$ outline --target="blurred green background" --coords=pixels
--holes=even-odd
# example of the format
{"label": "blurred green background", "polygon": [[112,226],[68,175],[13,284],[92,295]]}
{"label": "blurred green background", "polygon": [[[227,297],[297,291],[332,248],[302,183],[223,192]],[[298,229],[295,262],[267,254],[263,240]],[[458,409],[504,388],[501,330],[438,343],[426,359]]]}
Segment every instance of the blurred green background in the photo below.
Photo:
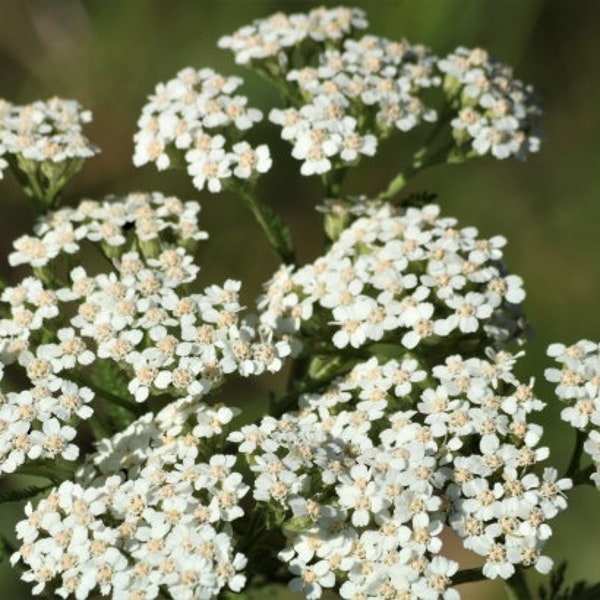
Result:
{"label": "blurred green background", "polygon": [[[574,435],[556,419],[561,408],[552,403],[548,387],[542,381],[547,343],[554,341],[572,342],[582,337],[600,340],[600,243],[600,117],[597,110],[600,93],[600,2],[592,0],[502,0],[376,0],[353,2],[367,11],[373,33],[427,44],[439,55],[460,45],[484,47],[501,60],[514,66],[517,76],[534,85],[543,97],[545,138],[541,152],[524,163],[486,160],[455,167],[440,166],[418,175],[408,189],[436,191],[446,214],[458,217],[462,225],[476,225],[485,236],[501,233],[510,239],[506,252],[509,267],[524,278],[528,295],[524,306],[535,332],[520,374],[538,379],[538,393],[551,401],[543,417],[547,441],[554,449],[554,464],[565,469]],[[234,198],[197,193],[183,172],[157,174],[152,166],[138,170],[131,165],[132,139],[140,109],[157,82],[169,79],[183,66],[210,66],[224,73],[242,73],[228,52],[216,49],[217,38],[256,18],[278,11],[303,11],[324,3],[257,0],[129,0],[0,0],[0,97],[23,103],[55,95],[77,99],[94,112],[94,121],[85,131],[102,149],[66,189],[67,201],[74,204],[78,198],[153,189],[201,200],[203,226],[212,236],[200,249],[203,283],[220,282],[229,277],[244,280],[244,300],[249,306],[277,264],[243,205]],[[320,218],[313,208],[322,191],[316,179],[303,179],[274,127],[266,125],[258,132],[267,138],[277,159],[276,168],[262,180],[260,191],[291,226],[302,262],[316,257],[320,246]],[[570,497],[570,510],[553,521],[555,534],[547,547],[550,556],[569,558],[568,579],[598,579],[600,540],[597,491],[577,489]],[[33,211],[9,176],[1,183],[0,252],[5,257],[12,239],[32,228]],[[380,191],[394,172],[407,141],[398,135],[379,158],[364,160],[346,190],[366,193]],[[0,583],[5,599],[30,598],[29,588],[19,584],[17,575],[2,565]],[[267,108],[277,101],[273,90],[250,75],[246,89],[255,106]],[[273,384],[267,377],[230,387],[231,394],[263,399]],[[502,598],[501,586],[464,586],[463,598]],[[2,506],[3,527],[13,519],[16,509]],[[464,555],[465,566],[476,564],[472,557]]]}

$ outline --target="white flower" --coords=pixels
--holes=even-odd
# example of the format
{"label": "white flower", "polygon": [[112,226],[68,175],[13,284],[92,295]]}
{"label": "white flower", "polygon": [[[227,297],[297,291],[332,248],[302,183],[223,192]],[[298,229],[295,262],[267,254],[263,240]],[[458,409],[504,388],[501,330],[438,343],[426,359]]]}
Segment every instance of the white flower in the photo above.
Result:
{"label": "white flower", "polygon": [[350,306],[339,306],[333,309],[332,315],[334,319],[333,324],[342,326],[334,335],[332,339],[334,345],[339,348],[342,348],[349,344],[354,347],[359,347],[365,342],[366,336],[367,318],[371,313],[375,306],[375,302],[368,297],[362,297],[357,302]]}
{"label": "white flower", "polygon": [[234,165],[233,174],[240,179],[248,179],[255,173],[265,173],[270,169],[272,162],[269,150],[267,146],[263,144],[253,150],[247,142],[239,142],[233,146],[234,160]]}
{"label": "white flower", "polygon": [[301,591],[308,600],[316,600],[322,596],[322,588],[332,588],[335,582],[335,575],[330,569],[327,561],[323,560],[309,566],[296,559],[290,563],[289,568],[292,574],[300,576],[291,580],[288,585],[292,592]]}
{"label": "white flower", "polygon": [[541,111],[535,102],[533,90],[514,77],[511,69],[490,58],[486,52],[480,49],[470,50],[459,46],[452,54],[437,62],[439,70],[446,74],[447,93],[452,94],[461,100],[457,117],[451,121],[456,139],[463,143],[465,134],[470,139],[473,150],[479,155],[491,154],[497,158],[502,159],[512,156],[523,159],[531,152],[539,150],[540,138],[537,121]]}
{"label": "white flower", "polygon": [[222,148],[217,148],[205,153],[195,150],[190,150],[186,155],[186,159],[189,163],[188,168],[188,173],[193,176],[193,184],[197,189],[202,190],[206,184],[209,191],[216,194],[222,190],[222,180],[228,179],[231,175],[231,159]]}
{"label": "white flower", "polygon": [[[78,102],[55,97],[44,101],[36,101],[25,106],[11,105],[2,108],[0,115],[0,155],[5,154],[21,155],[30,160],[42,162],[57,163],[75,159],[87,158],[99,152],[98,148],[89,142],[82,133],[82,125],[92,120],[91,112],[83,109]],[[0,177],[6,161],[0,158]]]}
{"label": "white flower", "polygon": [[446,304],[451,308],[455,309],[456,312],[448,317],[446,322],[449,329],[453,329],[457,328],[464,333],[472,333],[478,330],[480,320],[488,319],[491,315],[493,311],[493,307],[486,303],[485,297],[481,294],[474,292],[468,292],[464,297],[456,295],[445,300]]}

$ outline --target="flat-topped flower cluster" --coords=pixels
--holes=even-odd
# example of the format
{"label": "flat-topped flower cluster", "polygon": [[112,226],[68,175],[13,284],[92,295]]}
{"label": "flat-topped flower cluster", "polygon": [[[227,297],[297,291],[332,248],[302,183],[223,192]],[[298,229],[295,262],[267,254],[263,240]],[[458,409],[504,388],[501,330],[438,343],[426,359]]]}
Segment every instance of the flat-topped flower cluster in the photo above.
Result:
{"label": "flat-topped flower cluster", "polygon": [[272,58],[272,65],[278,65],[284,69],[288,67],[294,54],[302,50],[303,45],[308,46],[315,43],[334,43],[349,37],[357,30],[366,28],[368,24],[364,11],[357,8],[338,7],[331,9],[320,7],[305,13],[297,13],[289,15],[279,12],[267,18],[254,20],[252,24],[244,26],[231,35],[224,36],[218,41],[219,47],[230,49],[235,55],[236,64],[253,64]]}
{"label": "flat-topped flower cluster", "polygon": [[420,90],[441,84],[441,80],[435,71],[435,57],[424,47],[395,42],[368,34],[359,40],[346,39],[342,50],[329,49],[319,56],[320,66],[289,70],[286,79],[298,87],[302,101],[300,108],[273,109],[269,116],[271,121],[282,127],[282,138],[293,143],[292,157],[304,161],[300,170],[303,175],[319,174],[356,161],[360,155],[374,156],[379,140],[388,137],[393,129],[407,132],[422,122],[431,122],[437,119],[436,111],[423,103],[419,96]]}
{"label": "flat-topped flower cluster", "polygon": [[[426,47],[370,35],[353,40],[354,33],[368,25],[363,12],[356,9],[339,8],[328,10],[320,7],[306,14],[285,15],[280,13],[256,22],[220,39],[218,46],[232,50],[238,63],[250,66],[278,86],[289,106],[271,110],[268,119],[281,127],[281,137],[293,144],[292,156],[302,161],[302,175],[322,174],[357,163],[361,156],[375,156],[379,143],[396,130],[407,132],[422,123],[440,121],[455,138],[444,150],[455,159],[467,156],[489,154],[501,159],[513,156],[521,158],[539,149],[540,137],[537,121],[540,114],[532,89],[513,77],[511,69],[488,57],[486,51],[461,48],[440,60]],[[248,108],[246,97],[232,94],[243,81],[237,77],[224,77],[209,69],[195,70],[187,67],[171,80],[158,86],[143,110],[135,140],[134,162],[138,167],[151,161],[160,169],[185,165],[197,188],[217,192],[233,181],[253,178],[269,170],[272,164],[267,145],[252,147],[238,136],[263,118],[260,110]],[[442,88],[442,106],[440,110],[422,93],[430,88]]]}
{"label": "flat-topped flower cluster", "polygon": [[[140,404],[151,396],[165,396],[167,403],[178,397],[202,398],[229,373],[236,372],[245,376],[277,371],[291,348],[288,342],[273,339],[272,332],[240,317],[239,282],[228,280],[221,286],[213,284],[199,293],[189,291],[199,270],[187,249],[208,236],[197,227],[200,204],[158,194],[137,194],[101,201],[85,200],[76,208],[63,208],[40,219],[34,236],[25,235],[16,240],[8,261],[14,266],[28,264],[35,273],[3,291],[2,298],[8,309],[8,316],[0,320],[0,378],[6,369],[20,372],[31,385],[18,392],[7,392],[0,407],[0,471],[12,472],[26,460],[58,456],[74,461],[78,454],[73,425],[78,419],[90,419],[94,369],[107,367],[123,385],[123,392]],[[85,244],[93,244],[102,251],[76,267],[73,258],[82,254]],[[100,270],[96,262],[101,256],[104,262]]]}
{"label": "flat-topped flower cluster", "polygon": [[90,122],[92,118],[91,112],[84,109],[77,101],[55,98],[44,101],[39,100],[25,105],[17,105],[0,98],[0,179],[3,179],[3,171],[9,166],[19,182],[23,191],[41,208],[56,206],[61,191],[70,178],[79,171],[86,159],[98,153],[99,149],[89,141],[82,131],[83,125]]}
{"label": "flat-topped flower cluster", "polygon": [[196,70],[187,68],[179,72],[175,78],[156,87],[155,93],[144,107],[138,123],[140,129],[135,136],[134,164],[139,167],[151,161],[161,170],[184,162],[196,188],[201,190],[206,186],[211,193],[221,192],[224,182],[233,177],[244,181],[269,170],[272,164],[268,147],[263,144],[253,149],[246,141],[231,142],[262,119],[262,113],[257,109],[248,107],[246,96],[232,94],[244,81],[238,77],[224,77],[209,69]]}
{"label": "flat-topped flower cluster", "polygon": [[218,441],[234,413],[225,407],[211,408],[185,399],[172,403],[156,415],[149,413],[112,438],[104,440],[72,481],[65,481],[35,507],[30,504],[26,507],[26,519],[17,524],[17,535],[22,544],[10,561],[25,564],[24,580],[35,582],[34,595],[43,592],[50,583],[55,593],[62,597],[86,598],[94,592],[120,600],[157,598],[166,585],[173,598],[216,598],[225,587],[237,592],[244,586],[246,557],[235,550],[237,541],[230,523],[245,514],[239,504],[249,489],[234,468],[236,456],[217,453]]}
{"label": "flat-topped flower cluster", "polygon": [[561,413],[561,418],[584,435],[583,450],[592,459],[595,470],[591,475],[591,480],[600,489],[600,344],[587,340],[581,340],[569,346],[559,343],[551,344],[548,349],[548,355],[558,363],[559,368],[546,368],[545,376],[548,381],[555,384],[555,394],[566,406]]}
{"label": "flat-topped flower cluster", "polygon": [[536,102],[533,88],[514,78],[512,69],[491,58],[486,51],[479,48],[471,50],[460,46],[455,52],[438,62],[438,68],[447,75],[443,84],[459,110],[458,114],[451,122],[454,136],[460,146],[470,144],[473,151],[481,155],[489,153],[500,160],[512,156],[523,158],[539,149],[541,132],[537,123],[541,112]]}
{"label": "flat-topped flower cluster", "polygon": [[290,266],[282,267],[271,280],[259,305],[262,310],[261,319],[267,326],[286,332],[300,331],[309,338],[317,331],[330,330],[332,335],[331,341],[336,348],[359,348],[371,342],[398,341],[407,349],[439,346],[456,348],[458,337],[486,345],[500,345],[513,341],[524,332],[518,307],[525,295],[520,277],[508,274],[502,260],[505,238],[478,239],[476,228],[458,228],[456,219],[441,217],[437,205],[399,210],[386,203],[373,204],[362,209],[365,213],[344,230],[328,251],[314,262],[297,269]]}
{"label": "flat-topped flower cluster", "polygon": [[230,434],[229,439],[238,442],[256,476],[252,491],[258,503],[267,503],[283,522],[288,544],[279,555],[295,576],[289,584],[310,599],[320,598],[322,589],[335,587],[343,598],[458,598],[458,591],[450,589],[458,564],[442,555],[441,532],[448,526],[463,539],[465,547],[484,557],[483,574],[490,578],[513,576],[515,565],[533,566],[542,573],[549,572],[552,562],[540,553],[552,530],[547,522],[567,506],[563,491],[572,487],[569,479],[557,479],[556,469],[546,468],[541,477],[534,473],[535,466],[548,456],[548,448],[538,446],[543,428],[529,421],[529,415],[544,407],[529,385],[520,383],[511,372],[516,358],[503,351],[484,359],[451,356],[431,370],[414,358],[381,362],[374,357],[354,367],[346,376],[335,381],[322,393],[308,393],[299,398],[299,412],[286,413],[279,419],[267,416],[259,423]]}
{"label": "flat-topped flower cluster", "polygon": [[[46,101],[38,101],[25,105],[16,105],[0,99],[0,154],[19,156],[23,159],[40,162],[48,161],[59,163],[72,158],[86,158],[95,155],[99,150],[82,134],[82,125],[91,121],[92,117],[90,110],[84,110],[78,102],[54,97]],[[3,173],[0,166],[0,179]]]}

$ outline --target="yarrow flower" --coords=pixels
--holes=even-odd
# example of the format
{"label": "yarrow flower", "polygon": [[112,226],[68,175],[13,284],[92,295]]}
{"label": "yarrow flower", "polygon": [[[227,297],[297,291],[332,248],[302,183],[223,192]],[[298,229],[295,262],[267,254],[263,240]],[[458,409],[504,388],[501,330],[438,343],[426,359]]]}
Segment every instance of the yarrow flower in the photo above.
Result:
{"label": "yarrow flower", "polygon": [[[0,411],[1,471],[15,471],[25,460],[58,456],[73,461],[78,455],[77,447],[71,443],[75,435],[74,419],[88,419],[94,414],[90,406],[101,373],[110,378],[113,391],[142,403],[152,396],[200,398],[233,372],[246,376],[278,371],[291,349],[289,343],[273,336],[275,332],[241,317],[240,283],[229,279],[222,286],[212,285],[195,294],[185,290],[194,283],[199,269],[185,248],[207,237],[197,224],[198,204],[156,194],[132,194],[100,202],[86,199],[76,208],[64,208],[47,215],[38,222],[35,235],[18,238],[9,259],[10,265],[30,265],[37,276],[30,276],[2,292],[2,299],[8,306],[9,316],[0,320],[0,359],[5,369],[24,374],[32,386],[20,392],[6,391]],[[85,243],[99,248],[112,267],[99,272],[93,257],[74,267],[70,258],[83,252]]]}
{"label": "yarrow flower", "polygon": [[82,166],[85,159],[98,153],[99,149],[82,134],[82,126],[92,120],[91,111],[83,109],[78,102],[55,97],[44,101],[38,101],[25,105],[15,105],[0,98],[0,180],[3,176],[3,171],[8,165],[15,171],[19,180],[28,182],[23,189],[27,195],[46,208],[54,206],[59,193],[68,181]]}
{"label": "yarrow flower", "polygon": [[14,105],[2,100],[0,106],[0,146],[6,154],[20,156],[25,159],[41,162],[48,161],[56,163],[75,158],[86,158],[95,155],[99,150],[82,134],[82,126],[92,120],[91,112],[83,109],[78,102],[55,97],[45,101],[36,101],[27,105]]}
{"label": "yarrow flower", "polygon": [[583,449],[591,458],[596,470],[590,477],[597,487],[600,488],[600,344],[587,340],[581,340],[569,346],[559,343],[550,344],[546,353],[559,364],[559,368],[548,368],[545,372],[546,379],[555,385],[555,394],[566,406],[561,412],[561,418],[586,436],[583,443]]}
{"label": "yarrow flower", "polygon": [[268,171],[272,165],[268,147],[263,144],[253,149],[246,141],[228,145],[230,141],[239,137],[239,132],[245,132],[262,119],[261,111],[247,106],[247,97],[232,94],[243,83],[240,77],[223,77],[211,69],[195,70],[189,67],[180,71],[174,79],[157,85],[155,92],[144,107],[138,123],[139,131],[134,135],[135,149],[133,160],[138,167],[152,161],[160,171],[184,163],[197,189],[207,188],[212,193],[221,192],[226,181],[232,177],[242,180],[250,179]]}
{"label": "yarrow flower", "polygon": [[261,319],[268,327],[330,338],[336,348],[358,348],[372,342],[398,342],[408,350],[424,344],[428,346],[460,343],[459,339],[482,339],[482,345],[501,345],[520,336],[524,330],[518,306],[525,296],[520,277],[507,274],[501,259],[505,239],[499,236],[487,240],[477,239],[476,228],[457,229],[455,219],[440,217],[440,208],[433,204],[421,208],[396,209],[387,204],[370,206],[364,208],[367,214],[354,220],[324,256],[301,268],[282,267],[269,282],[259,305],[263,310]]}
{"label": "yarrow flower", "polygon": [[533,473],[534,467],[549,455],[547,448],[538,447],[542,427],[528,421],[529,414],[545,405],[536,399],[530,386],[519,382],[511,372],[515,358],[504,351],[485,359],[452,356],[431,369],[413,359],[383,361],[373,358],[358,364],[345,376],[335,380],[324,393],[306,393],[299,398],[299,412],[284,413],[280,418],[266,417],[257,425],[246,426],[228,437],[239,445],[256,477],[253,489],[254,498],[283,519],[288,546],[278,555],[291,571],[290,589],[302,591],[307,598],[320,598],[323,589],[335,587],[343,598],[396,595],[408,598],[460,598],[451,586],[458,564],[442,555],[441,529],[449,525],[463,540],[465,546],[484,557],[484,574],[490,578],[511,578],[516,565],[532,565],[543,574],[549,571],[552,561],[540,553],[551,532],[547,522],[566,506],[564,491],[572,485],[569,479],[557,480],[555,469],[546,469],[541,477]]}
{"label": "yarrow flower", "polygon": [[536,102],[533,88],[514,78],[512,69],[491,58],[485,50],[478,48],[471,50],[461,46],[445,58],[438,61],[438,67],[445,75],[444,88],[451,102],[458,111],[451,123],[454,136],[460,146],[469,144],[472,152],[478,155],[490,154],[499,159],[504,159],[513,156],[523,160],[529,153],[538,151],[540,144],[540,131],[538,123],[541,110]]}
{"label": "yarrow flower", "polygon": [[270,70],[287,67],[293,54],[302,52],[302,43],[325,43],[333,45],[350,36],[355,30],[366,28],[368,24],[363,11],[357,8],[338,7],[330,9],[318,7],[305,14],[297,13],[289,15],[279,12],[267,18],[254,20],[252,24],[242,27],[231,35],[220,37],[218,44],[220,48],[230,49],[234,53],[236,64],[251,64],[259,69],[263,63],[266,70]]}
{"label": "yarrow flower", "polygon": [[236,551],[237,539],[230,523],[245,515],[239,503],[249,489],[235,469],[236,456],[199,451],[200,444],[210,445],[213,440],[220,437],[236,412],[225,407],[213,408],[183,400],[173,403],[156,415],[149,413],[112,438],[104,440],[72,481],[63,482],[35,507],[30,503],[26,507],[26,519],[17,524],[16,531],[22,547],[11,556],[11,562],[25,567],[23,580],[36,582],[33,595],[52,590],[61,597],[86,598],[97,593],[119,599],[142,597],[148,600],[159,597],[161,587],[167,586],[173,598],[216,598],[222,590],[241,591],[246,580],[243,570],[247,562],[245,555]]}
{"label": "yarrow flower", "polygon": [[359,40],[346,39],[341,50],[330,49],[319,55],[319,66],[288,71],[287,80],[298,86],[303,102],[301,108],[272,109],[269,119],[282,127],[282,137],[294,144],[292,156],[303,161],[301,174],[323,173],[343,164],[355,162],[360,155],[374,156],[379,139],[387,137],[393,129],[408,131],[423,121],[435,121],[436,111],[426,107],[417,95],[421,89],[438,85],[441,79],[434,74],[435,60],[425,47],[395,42],[368,34]]}

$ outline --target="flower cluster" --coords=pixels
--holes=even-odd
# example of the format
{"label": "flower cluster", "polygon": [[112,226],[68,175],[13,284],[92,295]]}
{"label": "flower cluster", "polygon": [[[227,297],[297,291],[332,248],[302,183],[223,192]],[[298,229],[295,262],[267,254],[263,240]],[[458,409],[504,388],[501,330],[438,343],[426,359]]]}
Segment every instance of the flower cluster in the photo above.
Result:
{"label": "flower cluster", "polygon": [[335,44],[352,35],[355,30],[366,28],[368,24],[362,11],[357,8],[338,7],[331,9],[320,7],[312,10],[306,14],[300,13],[288,15],[279,12],[265,19],[256,19],[252,24],[242,27],[232,34],[221,38],[218,43],[219,47],[229,49],[234,53],[236,63],[257,66],[267,61],[270,72],[277,72],[278,68],[286,68],[292,61],[292,56],[296,53],[301,53],[303,44],[320,43]]}
{"label": "flower cluster", "polygon": [[282,137],[294,144],[292,156],[303,161],[301,171],[303,175],[321,174],[343,164],[356,161],[359,155],[375,155],[378,139],[385,137],[394,129],[409,131],[421,122],[436,120],[436,112],[424,105],[417,93],[424,88],[439,85],[441,79],[434,73],[435,59],[424,46],[412,46],[405,42],[399,43],[368,34],[359,40],[346,39],[341,50],[328,50],[319,55],[319,66],[290,70],[286,79],[298,85],[303,101],[301,108],[273,109],[269,119],[282,127]]}
{"label": "flower cluster", "polygon": [[[197,228],[198,204],[156,194],[134,194],[101,202],[85,200],[76,208],[65,208],[49,214],[38,223],[36,235],[19,237],[9,258],[11,265],[32,265],[35,274],[4,290],[1,298],[9,305],[9,317],[0,320],[0,356],[2,364],[26,376],[32,388],[6,394],[0,410],[0,439],[3,458],[0,471],[13,471],[27,458],[50,457],[59,454],[72,461],[77,455],[77,447],[68,443],[76,434],[69,422],[91,417],[92,387],[101,396],[106,390],[93,384],[101,373],[109,372],[113,387],[121,383],[120,393],[143,403],[149,396],[202,397],[229,373],[236,372],[246,376],[279,369],[290,348],[288,342],[272,340],[272,333],[264,327],[258,329],[248,320],[240,319],[239,283],[228,279],[223,286],[211,285],[200,294],[187,291],[199,270],[185,246],[207,236]],[[73,259],[89,242],[102,249],[112,268],[98,271],[97,255],[74,267]]]}
{"label": "flower cluster", "polygon": [[[509,349],[526,338],[523,282],[504,265],[505,237],[481,238],[475,227],[462,227],[423,194],[388,203],[415,173],[428,166],[483,155],[523,158],[539,148],[538,109],[531,89],[483,51],[461,48],[440,61],[427,47],[357,33],[368,25],[361,9],[319,7],[305,14],[273,14],[220,39],[219,44],[276,86],[286,105],[268,112],[306,175],[323,175],[326,248],[312,263],[297,266],[290,233],[255,191],[256,179],[272,167],[269,147],[251,145],[244,137],[264,116],[238,93],[242,79],[187,67],[157,87],[142,110],[135,138],[134,164],[185,168],[197,190],[238,192],[284,263],[264,286],[256,315],[246,315],[239,280],[202,286],[195,251],[207,234],[199,227],[200,204],[153,192],[81,201],[77,206],[58,208],[61,188],[95,149],[80,132],[92,116],[75,102],[56,99],[20,107],[0,100],[0,174],[10,166],[40,214],[32,233],[16,239],[7,261],[21,272],[16,283],[0,281],[0,473],[46,477],[48,484],[11,490],[10,499],[27,499],[24,518],[16,525],[17,548],[10,558],[37,593],[81,600],[99,595],[122,600],[211,600],[249,591],[258,584],[287,581],[291,590],[314,600],[330,589],[345,600],[460,600],[456,585],[479,579],[504,579],[513,588],[522,584],[521,569],[531,567],[545,575],[553,567],[543,548],[552,534],[551,520],[568,505],[564,493],[589,475],[600,489],[600,345],[584,340],[570,347],[555,343],[547,351],[560,365],[545,372],[566,405],[561,417],[580,432],[567,478],[543,464],[550,451],[540,443],[543,431],[532,416],[546,405],[514,372],[518,356]],[[342,194],[346,168],[373,154],[387,136],[433,122],[424,144],[375,199]],[[268,412],[231,424],[239,412],[214,398],[229,376],[256,376],[279,371],[288,355],[294,357],[285,394],[270,399]],[[463,570],[445,543],[447,533],[480,558],[481,568]],[[595,466],[576,470],[582,450],[590,454]]]}
{"label": "flower cluster", "polygon": [[294,576],[289,586],[311,600],[321,597],[322,588],[335,588],[343,598],[378,597],[455,600],[459,595],[451,586],[458,564],[441,555],[443,527],[449,526],[462,538],[465,546],[485,558],[483,573],[490,578],[513,576],[515,565],[532,565],[543,574],[550,569],[551,561],[539,553],[552,531],[547,522],[566,506],[563,491],[572,485],[569,479],[556,480],[555,469],[546,469],[541,478],[533,473],[534,467],[549,454],[547,448],[537,447],[542,428],[527,421],[529,413],[539,410],[544,404],[536,399],[529,385],[519,383],[511,372],[516,357],[502,351],[485,359],[452,356],[431,370],[410,356],[380,363],[375,357],[357,365],[346,376],[334,381],[324,393],[307,393],[299,399],[299,413],[285,413],[281,418],[265,417],[260,424],[247,426],[228,437],[238,443],[256,477],[253,492],[255,500],[268,506],[284,524],[288,545],[279,555]]}
{"label": "flower cluster", "polygon": [[[378,142],[394,130],[409,131],[421,123],[437,121],[437,114],[421,97],[424,89],[439,87],[445,74],[445,88],[452,110],[460,110],[451,123],[458,147],[471,140],[475,153],[505,158],[513,154],[522,158],[539,147],[539,137],[535,123],[539,110],[532,100],[532,90],[513,78],[509,68],[489,59],[485,51],[460,48],[440,61],[425,46],[393,41],[369,34],[355,41],[352,34],[368,25],[361,10],[341,7],[333,9],[317,8],[306,14],[285,15],[280,13],[256,21],[219,40],[219,46],[233,50],[237,63],[248,64],[274,82],[287,98],[290,107],[270,111],[269,120],[282,127],[282,137],[293,144],[292,156],[302,161],[302,175],[323,174],[376,153]],[[167,83],[159,84],[143,110],[135,137],[134,163],[137,167],[152,161],[160,169],[185,164],[197,188],[219,193],[227,180],[251,178],[270,169],[272,161],[266,144],[254,148],[246,141],[231,142],[263,117],[259,110],[248,108],[245,96],[231,96],[243,81],[238,77],[222,77],[210,69],[185,68]]]}
{"label": "flower cluster", "polygon": [[222,438],[224,429],[235,413],[226,407],[210,408],[202,404],[180,401],[171,404],[157,415],[147,414],[111,439],[104,440],[73,482],[65,481],[34,507],[30,502],[26,508],[26,519],[17,524],[17,535],[22,547],[11,557],[12,564],[21,563],[25,568],[23,580],[36,582],[33,594],[51,591],[62,597],[86,598],[96,592],[120,600],[158,598],[162,586],[167,586],[174,599],[216,598],[224,588],[237,592],[244,586],[246,557],[235,550],[236,540],[230,523],[245,514],[239,503],[249,489],[234,468],[236,456],[212,453],[213,442]]}
{"label": "flower cluster", "polygon": [[550,382],[556,384],[555,393],[567,406],[561,411],[561,418],[573,427],[587,435],[583,448],[586,453],[592,458],[596,471],[591,477],[596,486],[600,488],[600,344],[587,340],[581,340],[569,346],[558,343],[549,346],[547,354],[560,364],[560,368],[548,368],[545,372],[546,379]]}
{"label": "flower cluster", "polygon": [[529,153],[538,151],[540,143],[540,132],[537,121],[541,111],[535,101],[533,89],[513,77],[512,69],[490,58],[485,50],[479,48],[471,50],[461,47],[437,63],[438,67],[446,76],[444,87],[453,104],[458,108],[458,113],[451,123],[454,136],[460,146],[468,144],[477,155],[491,154],[499,160],[514,156],[523,160]]}
{"label": "flower cluster", "polygon": [[239,138],[239,133],[247,130],[262,119],[262,113],[257,109],[247,107],[247,97],[233,94],[243,81],[238,77],[224,77],[209,69],[194,70],[190,67],[180,71],[174,79],[157,85],[155,92],[144,107],[138,123],[139,131],[134,135],[135,149],[133,160],[138,167],[152,161],[161,170],[184,163],[197,189],[201,190],[206,186],[211,193],[221,192],[224,181],[234,177],[243,181],[270,170],[271,160],[266,144],[253,148],[245,141],[234,142],[229,148],[226,144]]}
{"label": "flower cluster", "polygon": [[99,151],[82,133],[82,125],[91,121],[91,112],[83,109],[77,101],[52,98],[46,101],[38,101],[22,106],[15,105],[0,99],[0,179],[5,168],[9,165],[23,186],[23,191],[41,207],[47,209],[54,206],[62,189],[69,180],[82,166],[85,160]]}
{"label": "flower cluster", "polygon": [[521,279],[515,275],[507,275],[501,260],[505,239],[499,235],[488,240],[478,239],[475,227],[457,229],[455,219],[439,217],[439,206],[430,205],[420,208],[397,209],[387,204],[375,205],[366,209],[368,214],[356,219],[340,236],[325,255],[302,268],[282,267],[269,282],[260,303],[262,321],[270,327],[290,332],[300,330],[308,336],[323,339],[323,331],[337,348],[358,348],[372,341],[400,342],[405,348],[412,349],[422,344],[459,348],[460,336],[464,343],[484,347],[490,344],[498,345],[515,338],[523,330],[522,319],[517,306],[524,298]]}
{"label": "flower cluster", "polygon": [[82,132],[82,125],[92,120],[91,112],[82,108],[79,103],[73,100],[66,100],[55,97],[45,101],[37,101],[27,105],[14,105],[0,99],[0,154],[19,155],[25,159],[39,162],[48,161],[56,163],[75,158],[86,158],[98,153],[97,148],[89,142]]}

